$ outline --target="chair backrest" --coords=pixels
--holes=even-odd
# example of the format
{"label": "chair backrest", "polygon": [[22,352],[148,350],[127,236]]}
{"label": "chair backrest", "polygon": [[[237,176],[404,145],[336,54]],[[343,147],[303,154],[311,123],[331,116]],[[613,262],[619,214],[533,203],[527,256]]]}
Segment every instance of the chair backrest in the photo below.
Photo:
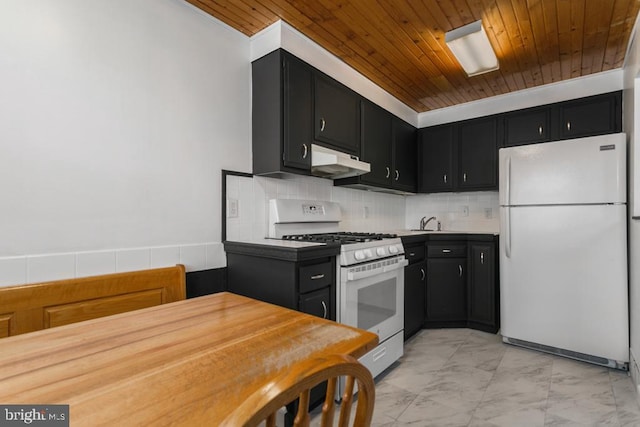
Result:
{"label": "chair backrest", "polygon": [[256,391],[228,416],[222,426],[256,426],[266,420],[266,427],[275,426],[275,415],[279,409],[299,397],[298,411],[294,421],[294,426],[308,426],[310,421],[308,409],[310,389],[327,380],[327,390],[322,412],[321,427],[333,426],[335,411],[335,395],[337,383],[340,377],[345,377],[345,389],[340,407],[338,427],[346,427],[349,423],[353,398],[354,385],[357,381],[358,389],[354,426],[370,426],[372,417],[375,398],[375,386],[370,371],[350,355],[332,355],[326,357],[311,359],[295,365],[284,375],[277,378]]}

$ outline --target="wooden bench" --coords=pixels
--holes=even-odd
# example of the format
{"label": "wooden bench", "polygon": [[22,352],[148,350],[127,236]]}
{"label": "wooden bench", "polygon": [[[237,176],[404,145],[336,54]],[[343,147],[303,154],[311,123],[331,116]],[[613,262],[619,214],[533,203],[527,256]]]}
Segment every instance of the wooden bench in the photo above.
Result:
{"label": "wooden bench", "polygon": [[26,333],[158,305],[186,299],[186,286],[185,269],[183,265],[171,267],[87,277],[0,288],[0,338]]}

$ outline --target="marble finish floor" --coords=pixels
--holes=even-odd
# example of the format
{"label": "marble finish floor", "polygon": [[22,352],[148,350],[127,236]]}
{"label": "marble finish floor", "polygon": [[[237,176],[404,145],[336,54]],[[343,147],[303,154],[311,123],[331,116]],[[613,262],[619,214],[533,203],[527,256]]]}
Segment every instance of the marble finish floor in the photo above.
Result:
{"label": "marble finish floor", "polygon": [[400,361],[376,380],[376,398],[373,426],[578,426],[640,426],[640,411],[631,379],[627,373],[520,348],[502,343],[500,336],[467,329],[422,330],[405,344],[405,353]]}

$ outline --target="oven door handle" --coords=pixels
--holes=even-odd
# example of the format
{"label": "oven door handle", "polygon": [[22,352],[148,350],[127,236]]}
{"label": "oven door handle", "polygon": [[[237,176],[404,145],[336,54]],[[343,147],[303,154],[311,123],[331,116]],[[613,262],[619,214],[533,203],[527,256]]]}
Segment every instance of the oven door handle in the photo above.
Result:
{"label": "oven door handle", "polygon": [[347,277],[347,281],[354,281],[374,276],[383,273],[394,271],[403,268],[408,264],[408,260],[403,259],[392,265],[385,266],[382,268],[353,272],[348,272]]}

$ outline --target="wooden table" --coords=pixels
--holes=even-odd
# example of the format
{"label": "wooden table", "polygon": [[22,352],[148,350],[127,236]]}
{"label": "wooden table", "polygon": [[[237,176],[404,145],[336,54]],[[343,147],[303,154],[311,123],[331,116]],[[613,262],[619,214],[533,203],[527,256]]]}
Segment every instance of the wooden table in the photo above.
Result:
{"label": "wooden table", "polygon": [[216,425],[249,394],[298,361],[325,354],[350,354],[357,358],[374,348],[378,340],[375,334],[229,293],[220,293],[8,338],[0,340],[0,404],[69,404],[71,426],[91,425]]}

